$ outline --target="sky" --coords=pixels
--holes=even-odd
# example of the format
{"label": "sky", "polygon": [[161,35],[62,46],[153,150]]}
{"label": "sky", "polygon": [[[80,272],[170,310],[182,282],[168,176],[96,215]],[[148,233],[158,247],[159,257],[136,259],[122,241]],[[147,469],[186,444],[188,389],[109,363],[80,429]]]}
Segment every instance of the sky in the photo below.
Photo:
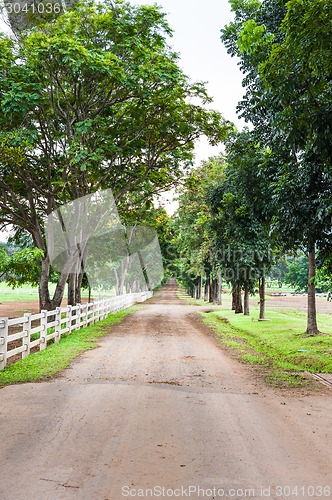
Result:
{"label": "sky", "polygon": [[[243,96],[244,92],[242,81],[243,76],[239,68],[237,59],[230,57],[220,39],[220,31],[222,27],[232,21],[233,17],[228,0],[205,0],[204,2],[195,0],[131,0],[131,4],[158,4],[167,15],[167,19],[174,32],[169,42],[173,49],[180,54],[180,68],[194,81],[204,81],[209,94],[213,99],[213,103],[209,106],[219,111],[226,119],[231,121],[240,129],[246,124],[238,119],[236,112],[236,106]],[[219,153],[223,150],[223,145],[212,147],[207,140],[202,139],[197,144],[195,150],[195,166],[199,165],[201,161]],[[177,207],[177,203],[173,201],[174,190],[163,195],[162,200],[169,215],[173,214]]]}
{"label": "sky", "polygon": [[[204,81],[209,94],[213,99],[211,107],[221,112],[225,119],[232,121],[238,128],[242,128],[244,123],[240,122],[236,114],[236,105],[243,95],[244,91],[242,87],[242,74],[237,64],[237,60],[229,56],[220,39],[220,29],[231,21],[233,17],[228,0],[170,0],[131,0],[131,4],[158,4],[167,15],[168,22],[174,33],[169,42],[173,49],[180,54],[180,66],[187,75],[194,81]],[[195,164],[199,165],[201,161],[222,151],[223,145],[211,147],[206,140],[202,140],[197,143],[195,151]],[[164,195],[167,211],[171,214],[177,206],[170,201],[174,194]],[[0,29],[8,32],[8,27],[4,26],[0,20]],[[0,241],[6,240],[7,236],[0,233]]]}
{"label": "sky", "polygon": [[[205,0],[204,2],[196,0],[132,0],[131,4],[158,4],[166,14],[170,26],[175,32],[169,42],[173,49],[181,55],[180,65],[184,72],[194,81],[205,81],[209,95],[215,100],[210,107],[219,110],[225,118],[233,122],[238,128],[242,128],[244,123],[240,122],[236,114],[236,104],[242,98],[244,91],[242,84],[242,74],[237,64],[237,60],[228,55],[220,39],[220,29],[234,18],[227,0]],[[211,147],[206,141],[201,141],[196,148],[196,162],[206,159],[222,150],[222,146]]]}

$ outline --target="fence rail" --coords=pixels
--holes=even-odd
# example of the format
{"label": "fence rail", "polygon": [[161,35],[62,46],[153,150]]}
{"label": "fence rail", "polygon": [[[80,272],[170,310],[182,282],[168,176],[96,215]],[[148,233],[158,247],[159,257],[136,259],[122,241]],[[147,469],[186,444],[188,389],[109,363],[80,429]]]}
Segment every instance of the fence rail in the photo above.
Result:
{"label": "fence rail", "polygon": [[[90,303],[77,304],[76,306],[59,307],[54,310],[50,311],[43,310],[37,314],[25,313],[23,317],[10,319],[8,318],[0,318],[0,371],[5,367],[9,358],[20,353],[22,359],[28,357],[32,348],[39,346],[39,350],[44,350],[47,346],[47,342],[54,338],[54,342],[59,342],[62,335],[95,323],[107,317],[109,313],[115,313],[120,311],[129,307],[137,302],[142,302],[153,296],[153,292],[143,292],[139,293],[133,293],[110,298],[103,298]],[[11,332],[12,328],[19,329],[17,332]]]}

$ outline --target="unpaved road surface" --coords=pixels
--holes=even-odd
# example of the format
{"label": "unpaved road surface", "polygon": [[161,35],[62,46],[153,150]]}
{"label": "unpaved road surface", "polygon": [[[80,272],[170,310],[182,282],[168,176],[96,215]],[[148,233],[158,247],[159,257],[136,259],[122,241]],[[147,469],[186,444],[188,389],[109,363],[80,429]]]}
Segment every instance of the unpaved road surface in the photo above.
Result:
{"label": "unpaved road surface", "polygon": [[313,498],[332,498],[332,473],[331,466],[332,400],[327,391],[309,396],[297,392],[287,396],[267,388],[245,367],[224,353],[193,315],[194,307],[185,305],[176,298],[175,285],[171,283],[141,309],[111,329],[110,334],[99,342],[100,347],[83,355],[59,377],[49,382],[12,386],[1,389],[0,426],[0,500],[117,500],[133,498],[236,498],[308,499]]}

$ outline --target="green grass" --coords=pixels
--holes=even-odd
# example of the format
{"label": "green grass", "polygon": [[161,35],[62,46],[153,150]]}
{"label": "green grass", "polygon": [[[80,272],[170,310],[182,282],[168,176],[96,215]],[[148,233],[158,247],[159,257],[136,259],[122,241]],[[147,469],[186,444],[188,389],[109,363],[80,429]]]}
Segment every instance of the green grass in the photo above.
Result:
{"label": "green grass", "polygon": [[55,375],[69,366],[72,361],[82,353],[96,347],[96,341],[111,331],[111,325],[121,322],[125,316],[139,309],[142,306],[134,306],[109,316],[105,319],[92,326],[75,331],[70,334],[63,335],[59,343],[54,343],[44,350],[32,354],[28,357],[4,368],[0,373],[0,387],[11,384],[29,382],[34,382],[46,379]]}
{"label": "green grass", "polygon": [[[38,287],[33,288],[28,286],[24,286],[17,288],[13,289],[7,285],[3,282],[0,282],[0,303],[11,301],[39,301]],[[55,289],[56,284],[49,284],[50,294],[53,294]],[[82,297],[88,297],[88,290],[82,290]],[[64,297],[67,298],[67,291],[65,291]]]}
{"label": "green grass", "polygon": [[38,301],[38,288],[33,288],[25,286],[19,288],[13,289],[2,282],[0,282],[0,303],[11,301]]}
{"label": "green grass", "polygon": [[235,315],[233,311],[223,307],[210,313],[201,313],[204,322],[215,330],[217,338],[222,345],[229,347],[240,361],[256,366],[264,367],[266,380],[272,386],[300,386],[304,384],[305,377],[300,372],[307,371],[313,373],[319,372],[326,373],[332,373],[332,320],[329,314],[317,314],[319,328],[325,335],[310,337],[300,335],[306,330],[306,311],[298,310],[275,310],[267,308],[265,316],[273,321],[261,322],[257,321],[259,308],[251,308],[251,316]]}
{"label": "green grass", "polygon": [[[259,308],[250,306],[250,317],[235,313],[231,309],[231,297],[225,294],[223,298],[223,305],[209,313],[199,312],[202,316],[204,323],[213,328],[219,343],[230,350],[234,356],[242,362],[253,365],[263,373],[268,384],[279,387],[295,387],[305,385],[307,380],[303,375],[303,371],[328,373],[332,373],[332,316],[328,314],[317,314],[318,326],[323,335],[312,337],[301,336],[306,329],[306,323],[307,315],[306,310],[293,309],[273,309],[266,306],[266,318],[273,320],[264,322],[258,321],[259,313]],[[209,307],[213,308],[213,304],[191,298],[182,290],[178,290],[178,297],[184,300],[188,304]]]}
{"label": "green grass", "polygon": [[[11,301],[39,301],[38,287],[33,288],[28,286],[24,286],[14,289],[8,286],[4,282],[0,282],[0,303]],[[56,286],[55,284],[50,283],[49,286],[50,293],[53,294]],[[88,297],[88,290],[82,289],[82,297]],[[98,297],[98,291],[93,291],[92,297]],[[67,286],[63,297],[67,299]],[[101,293],[105,295],[105,293]]]}

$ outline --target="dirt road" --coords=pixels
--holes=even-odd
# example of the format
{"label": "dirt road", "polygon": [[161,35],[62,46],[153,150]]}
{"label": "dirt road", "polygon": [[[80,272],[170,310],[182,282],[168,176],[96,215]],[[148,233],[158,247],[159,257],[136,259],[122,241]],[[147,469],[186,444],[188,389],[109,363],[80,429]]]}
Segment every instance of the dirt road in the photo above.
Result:
{"label": "dirt road", "polygon": [[100,347],[83,355],[58,378],[50,382],[6,387],[0,391],[0,500],[117,500],[133,498],[231,498],[235,499],[252,498],[291,499],[332,498],[331,449],[331,433],[332,398],[325,394],[306,396],[299,393],[288,397],[274,392],[261,385],[248,369],[224,353],[193,316],[194,308],[177,301],[174,284],[170,284],[155,298],[117,326],[99,343]]}

